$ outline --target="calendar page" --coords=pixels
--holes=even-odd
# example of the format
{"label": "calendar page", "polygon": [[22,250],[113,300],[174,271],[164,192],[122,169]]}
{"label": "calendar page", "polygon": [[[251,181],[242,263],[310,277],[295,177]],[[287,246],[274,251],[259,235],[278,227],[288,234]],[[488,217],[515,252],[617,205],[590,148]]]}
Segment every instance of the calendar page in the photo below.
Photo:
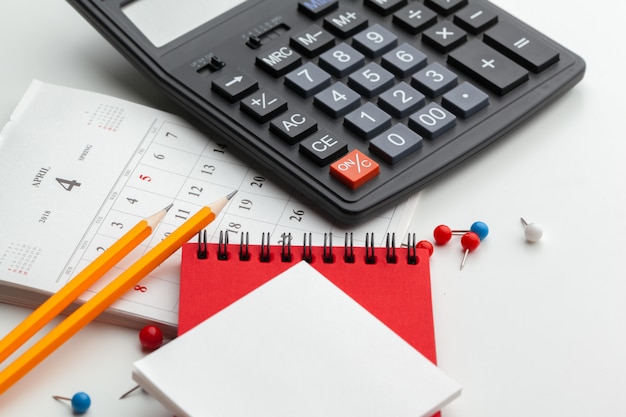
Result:
{"label": "calendar page", "polygon": [[[314,209],[300,195],[281,186],[272,177],[217,138],[206,136],[183,119],[171,114],[104,95],[34,81],[0,134],[0,190],[4,199],[0,211],[3,232],[0,236],[0,300],[33,307],[65,284],[139,221],[174,203],[165,218],[150,237],[88,291],[80,301],[85,301],[198,210],[234,190],[238,192],[207,230],[210,241],[217,241],[220,232],[227,233],[231,244],[238,244],[246,232],[251,244],[258,244],[263,234],[274,244],[280,244],[286,236],[298,243],[311,233],[313,244],[321,245],[332,232],[333,245],[343,245],[345,233],[352,233],[355,245],[364,243],[366,233],[374,234],[377,245],[382,244],[388,233],[396,233],[398,240],[403,240],[417,204],[417,196],[356,227],[338,224]],[[180,255],[179,250],[111,307],[103,319],[134,327],[156,321],[173,332],[177,325]]]}

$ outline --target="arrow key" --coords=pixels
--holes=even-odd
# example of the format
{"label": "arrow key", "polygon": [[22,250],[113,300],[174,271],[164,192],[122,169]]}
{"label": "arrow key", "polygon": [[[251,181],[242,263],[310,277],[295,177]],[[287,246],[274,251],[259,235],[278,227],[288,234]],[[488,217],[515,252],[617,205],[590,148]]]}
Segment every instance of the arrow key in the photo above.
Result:
{"label": "arrow key", "polygon": [[216,92],[232,103],[237,101],[250,94],[258,89],[258,82],[247,74],[239,70],[234,70],[212,82],[212,90]]}

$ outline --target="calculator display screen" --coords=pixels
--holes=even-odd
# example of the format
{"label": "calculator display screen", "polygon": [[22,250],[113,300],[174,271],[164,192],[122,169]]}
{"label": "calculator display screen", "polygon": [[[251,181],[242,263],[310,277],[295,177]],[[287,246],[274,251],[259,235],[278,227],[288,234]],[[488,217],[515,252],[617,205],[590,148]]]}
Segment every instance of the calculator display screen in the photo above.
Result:
{"label": "calculator display screen", "polygon": [[246,0],[215,1],[199,0],[135,0],[124,5],[121,10],[133,23],[156,47],[160,47],[172,41],[245,1]]}

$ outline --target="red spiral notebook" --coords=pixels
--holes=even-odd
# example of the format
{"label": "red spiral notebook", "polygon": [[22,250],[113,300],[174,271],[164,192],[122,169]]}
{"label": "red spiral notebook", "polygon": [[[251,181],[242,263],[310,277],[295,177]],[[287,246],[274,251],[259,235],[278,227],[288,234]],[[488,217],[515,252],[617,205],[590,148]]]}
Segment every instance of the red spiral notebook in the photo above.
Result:
{"label": "red spiral notebook", "polygon": [[429,254],[426,249],[416,248],[414,244],[396,248],[392,245],[375,248],[373,244],[364,247],[338,246],[317,246],[265,245],[188,243],[183,247],[181,273],[179,319],[178,334],[182,334],[268,281],[304,258],[317,270],[431,361],[436,364],[436,356],[430,283]]}
{"label": "red spiral notebook", "polygon": [[[432,362],[436,364],[436,352],[432,306],[428,249],[416,248],[414,237],[405,247],[397,248],[387,240],[387,247],[374,247],[373,243],[363,247],[341,246],[312,246],[307,243],[305,235],[304,245],[300,246],[283,245],[211,244],[202,242],[183,245],[181,272],[179,317],[179,336],[194,327],[297,263],[305,259],[318,271]],[[438,411],[433,417],[441,416]]]}

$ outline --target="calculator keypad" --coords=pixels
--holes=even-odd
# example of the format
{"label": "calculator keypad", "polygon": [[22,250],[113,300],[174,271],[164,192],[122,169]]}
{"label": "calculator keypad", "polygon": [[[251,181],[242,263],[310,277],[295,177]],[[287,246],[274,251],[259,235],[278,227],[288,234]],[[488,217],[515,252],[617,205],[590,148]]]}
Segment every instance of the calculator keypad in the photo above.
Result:
{"label": "calculator keypad", "polygon": [[[529,69],[538,73],[558,60],[558,53],[508,25],[497,26],[498,17],[495,13],[463,0],[427,0],[423,3],[398,0],[384,2],[365,0],[365,5],[382,16],[392,15],[392,26],[385,27],[378,23],[370,24],[368,17],[364,12],[341,8],[339,1],[299,3],[298,9],[314,21],[308,28],[290,37],[289,44],[279,44],[257,54],[255,64],[276,79],[284,76],[284,85],[305,99],[312,97],[312,104],[333,119],[342,119],[347,130],[364,141],[363,148],[369,150],[385,163],[393,165],[419,151],[423,146],[423,139],[434,140],[455,127],[459,119],[468,119],[490,105],[490,99],[486,89],[499,95],[505,95],[528,80]],[[318,122],[298,110],[288,111],[289,103],[270,90],[261,87],[248,74],[233,72],[214,81],[212,87],[230,102],[241,100],[240,109],[259,123],[271,122],[268,129],[289,144],[299,144],[299,152],[319,166],[326,166],[352,151],[342,132],[332,132],[327,129],[318,130]],[[339,167],[351,166],[350,158],[328,172],[352,189],[360,187],[378,175],[378,169],[354,179]],[[430,60],[426,51],[430,47],[448,56],[448,64],[477,81],[459,83],[459,76],[443,62]],[[394,29],[420,35],[421,42],[399,42]],[[476,35],[490,28],[483,41],[476,39],[468,40],[468,33]],[[451,20],[441,18],[455,14]]]}
{"label": "calculator keypad", "polygon": [[360,0],[365,7],[355,7],[355,3],[344,0],[298,1],[299,26],[275,39],[258,39],[250,62],[276,82],[254,79],[238,67],[212,81],[212,89],[230,103],[240,102],[241,111],[271,133],[270,137],[290,146],[345,187],[354,191],[376,180],[380,174],[390,175],[395,166],[408,166],[462,133],[469,126],[489,113],[492,106],[502,106],[502,98],[527,84],[533,74],[542,73],[560,61],[559,52],[523,27],[511,24],[497,9],[480,0]]}

